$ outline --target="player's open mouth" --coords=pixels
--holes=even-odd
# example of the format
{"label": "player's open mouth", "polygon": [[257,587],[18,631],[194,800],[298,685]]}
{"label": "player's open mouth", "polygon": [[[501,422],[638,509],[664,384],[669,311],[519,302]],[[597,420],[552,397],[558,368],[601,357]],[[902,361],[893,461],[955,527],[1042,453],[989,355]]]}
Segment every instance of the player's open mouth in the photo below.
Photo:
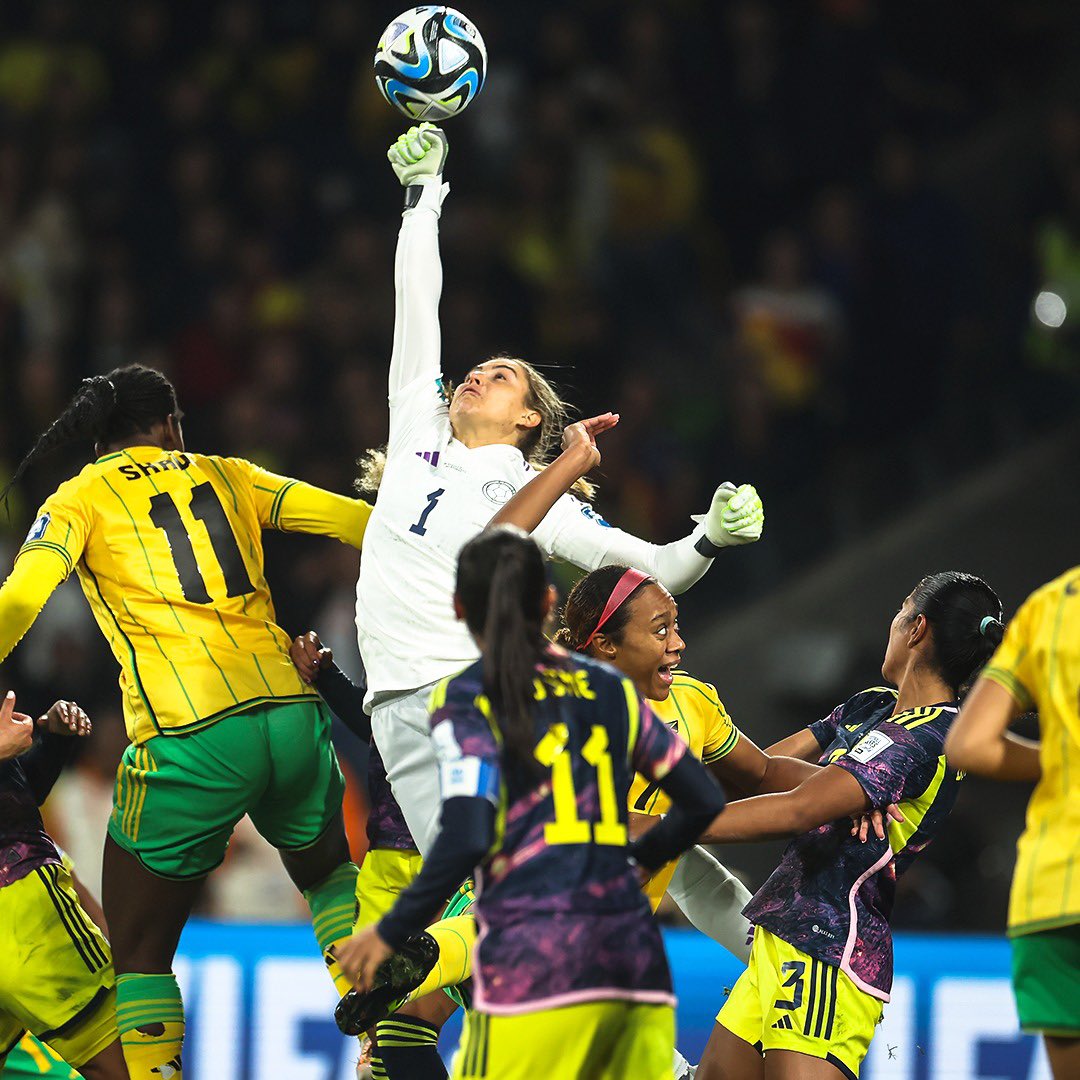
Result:
{"label": "player's open mouth", "polygon": [[479,389],[469,386],[464,386],[459,391],[459,396],[463,396],[466,394],[472,394],[480,397]]}
{"label": "player's open mouth", "polygon": [[670,686],[673,681],[673,669],[674,665],[663,665],[658,670],[658,674],[661,681],[666,685]]}

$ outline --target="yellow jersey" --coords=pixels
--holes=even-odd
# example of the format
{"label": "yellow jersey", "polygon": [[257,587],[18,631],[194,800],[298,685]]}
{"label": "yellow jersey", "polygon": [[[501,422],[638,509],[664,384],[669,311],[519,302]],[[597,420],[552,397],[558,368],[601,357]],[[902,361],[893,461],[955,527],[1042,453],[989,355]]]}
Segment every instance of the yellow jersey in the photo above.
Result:
{"label": "yellow jersey", "polygon": [[1009,934],[1013,936],[1080,922],[1080,661],[1080,567],[1076,567],[1032,594],[1009,623],[1002,642],[983,674],[1009,691],[1022,708],[1039,710],[1041,777],[1029,801],[1025,830],[1019,841],[1008,915]]}
{"label": "yellow jersey", "polygon": [[[137,745],[156,735],[175,735],[200,729],[223,717],[267,701],[305,698],[315,692],[298,677],[289,655],[290,638],[278,625],[265,575],[261,530],[271,528],[332,536],[359,548],[371,509],[368,504],[267,472],[245,460],[135,446],[100,458],[63,485],[45,502],[19,554],[0,609],[0,657],[7,654],[30,623],[18,626],[18,597],[5,595],[14,590],[48,589],[30,605],[33,616],[54,586],[75,570],[95,617],[118,662],[128,737]],[[41,569],[30,577],[19,573],[23,560]]]}
{"label": "yellow jersey", "polygon": [[[668,698],[662,701],[648,701],[648,705],[657,716],[682,738],[696,758],[707,764],[720,760],[732,751],[741,737],[713,686],[696,679],[681,671],[676,671]],[[649,782],[638,773],[632,781],[629,797],[629,811],[654,816],[665,814],[671,805],[670,800],[657,784]],[[657,871],[646,884],[645,891],[655,912],[675,871],[677,859]]]}

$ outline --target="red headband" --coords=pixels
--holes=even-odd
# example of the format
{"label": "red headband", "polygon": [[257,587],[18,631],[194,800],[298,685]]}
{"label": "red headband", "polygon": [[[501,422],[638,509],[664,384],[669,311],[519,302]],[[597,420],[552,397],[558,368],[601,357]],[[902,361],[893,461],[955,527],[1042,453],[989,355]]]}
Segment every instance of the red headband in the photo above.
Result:
{"label": "red headband", "polygon": [[599,619],[596,625],[589,636],[582,645],[579,651],[585,650],[610,618],[622,605],[633,592],[643,583],[649,580],[649,575],[630,567],[622,575],[612,591]]}

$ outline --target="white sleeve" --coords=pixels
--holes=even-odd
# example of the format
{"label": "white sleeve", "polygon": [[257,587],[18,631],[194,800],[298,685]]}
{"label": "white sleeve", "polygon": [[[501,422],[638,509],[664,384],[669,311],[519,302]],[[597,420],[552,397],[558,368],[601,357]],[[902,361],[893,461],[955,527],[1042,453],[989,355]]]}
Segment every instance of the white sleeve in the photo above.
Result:
{"label": "white sleeve", "polygon": [[[569,494],[562,496],[532,535],[547,554],[560,558],[588,571],[607,565],[622,564],[636,568],[656,578],[673,594],[685,592],[703,576],[712,563],[712,554],[701,554],[697,547],[704,536],[704,524],[699,524],[686,538],[664,545],[651,544],[609,524],[590,506]],[[707,541],[701,547],[716,551]]]}
{"label": "white sleeve", "polygon": [[704,848],[696,846],[689,849],[680,859],[667,890],[669,894],[694,927],[720,944],[745,963],[749,961],[751,924],[741,912],[751,898],[750,891]]}
{"label": "white sleeve", "polygon": [[443,192],[439,189],[425,189],[419,205],[404,211],[398,238],[395,263],[395,323],[389,375],[390,437],[391,444],[402,437],[417,420],[430,419],[442,404],[440,388],[441,373],[441,339],[438,309],[442,286],[442,271],[438,242],[439,209]]}

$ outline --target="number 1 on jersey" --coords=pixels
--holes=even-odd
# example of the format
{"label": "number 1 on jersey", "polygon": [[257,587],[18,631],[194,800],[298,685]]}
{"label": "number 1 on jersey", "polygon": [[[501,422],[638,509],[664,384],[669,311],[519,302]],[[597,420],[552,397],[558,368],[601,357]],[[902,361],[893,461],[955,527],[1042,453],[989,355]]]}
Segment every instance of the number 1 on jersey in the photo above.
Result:
{"label": "number 1 on jersey", "polygon": [[440,488],[433,492],[429,493],[427,497],[428,501],[427,505],[421,514],[419,520],[411,526],[409,531],[423,537],[426,533],[426,522],[429,516],[436,506],[440,497],[445,493],[445,489]]}

